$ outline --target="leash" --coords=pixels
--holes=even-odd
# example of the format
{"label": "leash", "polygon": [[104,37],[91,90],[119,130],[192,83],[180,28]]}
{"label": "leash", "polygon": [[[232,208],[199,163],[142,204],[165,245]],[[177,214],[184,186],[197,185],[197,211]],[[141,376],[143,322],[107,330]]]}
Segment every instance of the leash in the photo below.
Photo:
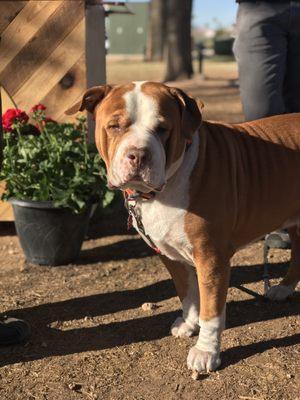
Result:
{"label": "leash", "polygon": [[135,220],[138,230],[148,241],[150,245],[156,253],[161,254],[161,252],[156,246],[149,235],[145,231],[145,229],[142,221],[141,214],[136,207],[138,199],[149,200],[155,197],[155,192],[145,193],[140,192],[129,189],[124,190],[125,200],[125,206],[128,210],[127,229],[129,230],[133,225],[133,219]]}

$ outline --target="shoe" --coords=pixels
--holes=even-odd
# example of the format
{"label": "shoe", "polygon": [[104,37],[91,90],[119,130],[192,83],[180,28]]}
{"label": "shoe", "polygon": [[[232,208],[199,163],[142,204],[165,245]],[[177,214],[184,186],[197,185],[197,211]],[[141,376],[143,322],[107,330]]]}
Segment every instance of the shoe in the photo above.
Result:
{"label": "shoe", "polygon": [[31,335],[31,331],[30,326],[26,321],[14,318],[4,318],[0,323],[0,346],[5,346],[23,343],[27,341]]}
{"label": "shoe", "polygon": [[278,230],[271,233],[265,236],[265,245],[270,248],[285,249],[290,249],[291,247],[291,242],[289,236],[289,235],[286,231],[282,230]]}

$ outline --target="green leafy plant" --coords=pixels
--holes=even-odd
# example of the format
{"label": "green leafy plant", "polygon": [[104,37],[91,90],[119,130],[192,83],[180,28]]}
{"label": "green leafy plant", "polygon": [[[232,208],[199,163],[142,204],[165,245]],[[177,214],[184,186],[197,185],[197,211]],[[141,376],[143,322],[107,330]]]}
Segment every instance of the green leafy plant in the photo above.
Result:
{"label": "green leafy plant", "polygon": [[107,189],[104,163],[100,157],[94,145],[87,143],[87,127],[85,118],[79,118],[76,123],[57,123],[45,115],[45,107],[40,104],[32,108],[28,116],[24,111],[16,109],[9,109],[3,116],[4,140],[4,150],[2,168],[0,174],[0,180],[5,180],[6,189],[2,196],[3,201],[15,198],[21,200],[44,201],[53,201],[55,206],[69,208],[75,213],[83,212],[91,202],[101,202],[103,209],[112,201],[114,194]]}

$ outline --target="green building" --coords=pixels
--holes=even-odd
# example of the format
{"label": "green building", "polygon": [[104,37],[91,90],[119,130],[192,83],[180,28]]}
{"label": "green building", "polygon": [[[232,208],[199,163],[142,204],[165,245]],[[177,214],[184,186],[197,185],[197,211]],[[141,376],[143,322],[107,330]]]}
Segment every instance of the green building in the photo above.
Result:
{"label": "green building", "polygon": [[149,2],[128,3],[128,9],[134,14],[118,13],[117,9],[116,12],[109,15],[106,28],[107,32],[107,50],[108,54],[143,55],[145,52],[147,36],[149,12]]}

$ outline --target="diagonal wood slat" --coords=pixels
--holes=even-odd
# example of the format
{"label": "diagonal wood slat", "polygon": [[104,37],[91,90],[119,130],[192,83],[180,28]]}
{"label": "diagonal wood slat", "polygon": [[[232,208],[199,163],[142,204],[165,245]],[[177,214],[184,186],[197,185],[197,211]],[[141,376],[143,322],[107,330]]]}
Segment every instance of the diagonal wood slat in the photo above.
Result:
{"label": "diagonal wood slat", "polygon": [[[13,211],[11,206],[10,203],[4,202],[0,200],[0,221],[12,221],[13,219]],[[0,199],[4,190],[5,184],[4,182],[0,182]]]}
{"label": "diagonal wood slat", "polygon": [[[40,30],[38,30],[31,40],[27,42],[21,50],[11,62],[2,71],[0,63],[0,80],[12,97],[17,92],[31,75],[33,71],[37,70],[44,61],[51,56],[51,54],[71,31],[84,18],[84,9],[82,1],[76,1],[72,0],[67,2],[55,1],[56,7],[44,23]],[[42,0],[36,3],[44,3]],[[66,15],[68,22],[66,24]],[[30,3],[25,8],[29,7]],[[17,20],[20,19],[18,15]]]}
{"label": "diagonal wood slat", "polygon": [[0,71],[2,72],[26,44],[30,41],[51,15],[59,6],[62,2],[43,1],[45,2],[32,2],[22,9],[18,15],[3,32],[1,36],[1,44]]}
{"label": "diagonal wood slat", "polygon": [[84,46],[84,20],[82,20],[55,50],[41,66],[34,71],[32,75],[19,90],[15,93],[14,98],[19,107],[27,109],[32,105],[37,103],[51,90],[82,55]]}
{"label": "diagonal wood slat", "polygon": [[80,58],[66,73],[74,79],[74,85],[68,89],[64,89],[60,84],[56,85],[41,101],[42,104],[47,104],[47,113],[50,115],[56,115],[56,121],[73,121],[75,117],[65,115],[65,111],[75,103],[82,95],[85,89],[86,85],[86,78],[85,57],[85,53]]}
{"label": "diagonal wood slat", "polygon": [[26,5],[27,1],[1,1],[0,4],[0,35],[13,20],[23,8]]}

